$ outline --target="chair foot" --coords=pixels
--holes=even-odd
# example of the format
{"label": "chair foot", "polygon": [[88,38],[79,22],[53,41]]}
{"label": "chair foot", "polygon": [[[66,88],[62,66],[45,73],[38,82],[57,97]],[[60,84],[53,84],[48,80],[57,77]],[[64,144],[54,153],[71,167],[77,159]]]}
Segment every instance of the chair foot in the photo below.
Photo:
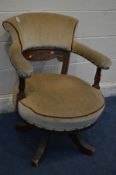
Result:
{"label": "chair foot", "polygon": [[45,152],[47,146],[49,135],[48,133],[44,133],[44,135],[42,135],[42,137],[40,141],[39,146],[35,154],[32,159],[32,165],[34,166],[38,166]]}
{"label": "chair foot", "polygon": [[81,140],[79,136],[79,133],[72,133],[69,135],[75,145],[78,146],[78,149],[79,147],[80,151],[88,155],[93,155],[95,152],[95,148],[92,146]]}
{"label": "chair foot", "polygon": [[27,131],[33,128],[34,126],[24,122],[20,123],[19,123],[15,125],[15,129],[18,131]]}

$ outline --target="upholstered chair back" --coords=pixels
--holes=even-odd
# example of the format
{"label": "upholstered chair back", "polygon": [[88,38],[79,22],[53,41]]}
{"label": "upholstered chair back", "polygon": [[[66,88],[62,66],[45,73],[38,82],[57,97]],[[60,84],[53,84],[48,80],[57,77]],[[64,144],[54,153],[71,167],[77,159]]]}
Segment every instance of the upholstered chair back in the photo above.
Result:
{"label": "upholstered chair back", "polygon": [[14,42],[20,41],[21,46],[23,52],[24,50],[36,47],[51,47],[65,49],[70,51],[71,49],[72,44],[74,35],[75,28],[77,23],[78,23],[77,19],[59,14],[49,13],[26,13],[11,18],[6,20],[3,25],[4,25],[5,29],[9,31],[11,34],[13,41]]}

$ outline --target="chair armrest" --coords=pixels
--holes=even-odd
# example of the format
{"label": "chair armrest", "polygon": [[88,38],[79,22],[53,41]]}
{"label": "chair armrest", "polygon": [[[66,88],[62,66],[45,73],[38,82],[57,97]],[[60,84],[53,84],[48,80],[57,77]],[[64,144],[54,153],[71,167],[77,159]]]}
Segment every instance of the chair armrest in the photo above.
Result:
{"label": "chair armrest", "polygon": [[9,54],[11,62],[15,69],[19,77],[30,77],[33,71],[33,69],[31,65],[24,57],[21,52],[21,51],[20,47],[18,43],[13,43],[10,48],[9,50]]}
{"label": "chair armrest", "polygon": [[74,41],[72,45],[72,52],[73,52],[85,58],[94,64],[98,67],[104,69],[108,69],[110,68],[111,62],[109,58],[102,54],[90,48],[89,48],[86,46],[82,44],[75,41]]}

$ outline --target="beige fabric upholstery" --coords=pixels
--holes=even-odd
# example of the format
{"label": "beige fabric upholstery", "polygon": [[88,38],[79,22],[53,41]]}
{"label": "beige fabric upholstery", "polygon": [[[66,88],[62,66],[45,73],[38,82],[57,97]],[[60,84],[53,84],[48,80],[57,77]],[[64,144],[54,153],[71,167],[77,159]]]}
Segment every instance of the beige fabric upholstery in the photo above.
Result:
{"label": "beige fabric upholstery", "polygon": [[33,71],[33,69],[31,65],[31,63],[30,65],[28,61],[26,61],[26,60],[23,56],[21,52],[21,49],[19,43],[16,42],[12,44],[9,51],[9,56],[12,64],[16,70],[18,75],[21,77],[30,77]]}
{"label": "beige fabric upholstery", "polygon": [[111,65],[111,61],[105,56],[73,40],[75,28],[78,22],[78,20],[74,18],[71,17],[58,14],[50,13],[27,13],[19,15],[18,15],[14,17],[10,18],[3,22],[3,25],[6,30],[10,32],[10,36],[11,35],[13,40],[13,44],[11,46],[9,53],[11,61],[17,72],[20,77],[26,77],[30,76],[33,70],[31,65],[25,60],[22,54],[22,51],[28,49],[28,48],[39,47],[56,47],[64,49],[69,50],[82,56],[86,58],[97,66],[104,69],[108,69]]}
{"label": "beige fabric upholstery", "polygon": [[[50,123],[53,124],[53,120],[55,125],[51,125],[51,129],[55,128],[56,123],[59,123],[56,130],[62,130],[65,125],[67,126],[63,129],[65,129],[69,130],[73,128],[73,125],[74,121],[76,121],[76,126],[74,124],[74,127],[79,127],[79,123],[77,122],[81,122],[80,128],[81,127],[82,127],[90,125],[93,121],[97,119],[99,115],[97,114],[101,113],[104,107],[104,99],[100,91],[95,88],[91,87],[90,85],[76,77],[56,74],[50,74],[43,73],[39,74],[33,74],[31,78],[27,79],[26,86],[26,98],[22,99],[19,103],[19,112],[24,119],[31,123],[35,125],[41,125],[41,127],[45,128],[47,124],[44,126],[45,120],[47,119],[46,124],[49,119],[51,120],[48,122],[48,124],[50,128]],[[17,89],[17,87],[14,93],[14,102],[16,98]],[[43,117],[44,124],[41,123],[42,117]],[[63,126],[59,126],[61,122]],[[39,121],[40,118],[40,123]]]}
{"label": "beige fabric upholstery", "polygon": [[20,43],[21,43],[22,49],[23,50],[34,47],[55,47],[62,48],[67,50],[71,50],[71,48],[74,32],[76,25],[78,21],[75,18],[62,15],[58,14],[50,13],[25,13],[6,20],[6,21],[3,22],[3,25],[6,30],[9,31],[12,36],[13,40],[17,40],[16,32],[18,34],[18,38]]}
{"label": "beige fabric upholstery", "polygon": [[[6,20],[3,23],[4,28],[9,32],[12,38],[12,44],[9,51],[9,55],[12,63],[20,77],[31,77],[26,80],[26,90],[25,88],[26,97],[18,102],[18,109],[21,116],[26,121],[39,127],[51,130],[62,131],[66,130],[69,131],[77,129],[81,129],[89,126],[94,123],[102,112],[104,108],[104,99],[100,91],[82,80],[73,76],[67,75],[52,74],[46,73],[36,74],[32,74],[33,70],[31,65],[25,59],[22,54],[24,50],[37,47],[58,48],[64,49],[73,52],[82,56],[86,58],[97,66],[104,69],[108,69],[111,64],[110,60],[105,56],[75,41],[74,40],[74,33],[78,20],[74,18],[58,14],[50,13],[28,13],[24,14],[21,14]],[[13,96],[14,104],[16,101],[16,96],[18,89],[16,86]]]}
{"label": "beige fabric upholstery", "polygon": [[104,106],[104,99],[99,90],[90,86],[90,85],[76,77],[67,75],[51,74],[42,73],[40,74],[33,74],[31,78],[27,79],[26,84],[26,98],[22,99],[21,103],[31,109],[36,113],[41,114],[44,116],[48,116],[56,118],[72,118],[83,117],[83,116],[91,114],[100,109]]}
{"label": "beige fabric upholstery", "polygon": [[92,48],[89,48],[86,46],[78,42],[74,41],[73,40],[72,48],[72,52],[79,54],[81,56],[82,56],[87,59],[94,64],[99,67],[103,69],[109,69],[109,68],[111,64],[111,62],[109,58],[100,53],[96,51],[91,49]]}
{"label": "beige fabric upholstery", "polygon": [[74,130],[81,129],[88,127],[96,122],[102,112],[104,108],[103,106],[100,110],[87,116],[75,118],[62,118],[46,117],[36,113],[29,108],[24,105],[20,102],[19,103],[18,107],[19,109],[19,113],[22,118],[29,123],[36,126],[40,128],[49,129],[47,130],[64,131],[70,131]]}

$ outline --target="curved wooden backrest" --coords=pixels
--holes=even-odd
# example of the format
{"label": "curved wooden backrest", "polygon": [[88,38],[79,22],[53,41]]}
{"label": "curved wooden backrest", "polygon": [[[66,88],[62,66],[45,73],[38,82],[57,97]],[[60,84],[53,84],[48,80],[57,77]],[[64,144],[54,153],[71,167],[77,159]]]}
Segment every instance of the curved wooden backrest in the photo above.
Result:
{"label": "curved wooden backrest", "polygon": [[29,49],[22,52],[24,53],[22,53],[25,58],[30,61],[39,61],[48,60],[56,58],[60,61],[63,62],[61,72],[63,74],[67,74],[68,70],[69,63],[70,51],[62,50],[64,49],[52,48],[32,48],[34,49]]}

